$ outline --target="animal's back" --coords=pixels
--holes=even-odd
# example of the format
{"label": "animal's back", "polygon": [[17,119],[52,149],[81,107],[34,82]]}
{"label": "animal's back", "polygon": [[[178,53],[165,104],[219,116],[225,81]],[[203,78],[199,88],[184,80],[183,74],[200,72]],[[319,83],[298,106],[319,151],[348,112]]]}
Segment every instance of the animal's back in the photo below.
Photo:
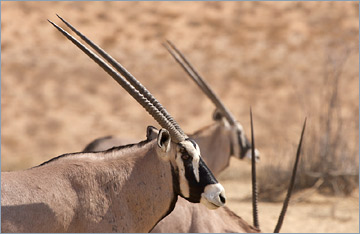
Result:
{"label": "animal's back", "polygon": [[104,151],[114,147],[119,146],[130,144],[137,142],[136,140],[132,139],[127,139],[119,138],[111,136],[107,136],[105,137],[104,137],[96,139],[90,143],[84,148],[83,152],[93,152]]}
{"label": "animal's back", "polygon": [[215,210],[210,210],[200,204],[189,203],[184,199],[179,197],[177,204],[173,212],[169,214],[166,218],[160,221],[151,232],[154,233],[224,233],[228,232],[243,233],[255,233],[260,231],[255,229],[240,217],[231,211],[226,207],[222,207]]}

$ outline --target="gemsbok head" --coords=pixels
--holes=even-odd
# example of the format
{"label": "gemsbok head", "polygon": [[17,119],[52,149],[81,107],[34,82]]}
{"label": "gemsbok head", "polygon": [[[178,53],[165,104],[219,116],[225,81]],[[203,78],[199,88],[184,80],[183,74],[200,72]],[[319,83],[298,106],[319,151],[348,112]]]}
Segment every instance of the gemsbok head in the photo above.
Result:
{"label": "gemsbok head", "polygon": [[123,87],[162,127],[159,131],[155,139],[148,139],[140,143],[113,148],[103,152],[65,154],[54,158],[36,167],[24,171],[12,172],[1,172],[1,190],[1,225],[2,232],[149,232],[158,222],[172,211],[179,195],[192,203],[201,203],[211,209],[219,208],[225,204],[224,188],[217,181],[204,162],[200,154],[200,149],[196,142],[187,136],[176,122],[154,97],[124,68],[99,47],[88,39],[62,18],[58,16],[61,20],[112,65],[116,70],[109,66],[106,62],[67,32],[51,21],[50,23],[94,61]]}

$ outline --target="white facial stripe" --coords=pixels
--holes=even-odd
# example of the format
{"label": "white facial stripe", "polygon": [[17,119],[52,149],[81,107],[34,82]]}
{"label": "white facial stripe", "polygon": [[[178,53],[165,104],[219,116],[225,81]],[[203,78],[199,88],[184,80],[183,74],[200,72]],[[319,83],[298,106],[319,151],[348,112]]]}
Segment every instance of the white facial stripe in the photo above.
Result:
{"label": "white facial stripe", "polygon": [[201,160],[199,159],[200,155],[200,150],[198,146],[194,147],[193,143],[191,141],[187,140],[185,140],[180,143],[186,150],[189,154],[190,155],[195,159],[195,158],[199,158],[196,160]]}
{"label": "white facial stripe", "polygon": [[195,177],[198,183],[200,181],[199,174],[199,170],[200,152],[200,148],[196,145],[194,146],[192,141],[186,140],[182,142],[181,143],[181,144],[186,150],[192,158],[193,172]]}
{"label": "white facial stripe", "polygon": [[[192,165],[193,163],[193,170],[196,180],[199,184],[200,181],[199,174],[199,162],[200,158],[193,158]],[[197,159],[199,160],[196,160]]]}

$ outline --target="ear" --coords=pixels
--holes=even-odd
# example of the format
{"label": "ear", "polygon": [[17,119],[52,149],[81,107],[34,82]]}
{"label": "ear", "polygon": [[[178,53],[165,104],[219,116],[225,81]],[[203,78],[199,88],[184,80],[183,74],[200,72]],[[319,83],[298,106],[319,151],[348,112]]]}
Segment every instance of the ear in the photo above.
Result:
{"label": "ear", "polygon": [[155,139],[158,135],[159,131],[158,129],[152,126],[148,126],[147,129],[146,136],[147,140],[151,141],[151,140]]}
{"label": "ear", "polygon": [[223,117],[223,116],[219,110],[217,109],[215,109],[214,113],[213,111],[213,116],[212,116],[214,121],[221,121]]}
{"label": "ear", "polygon": [[230,127],[230,125],[228,121],[224,116],[219,109],[215,109],[213,113],[213,117],[212,115],[214,121],[223,125],[226,127]]}
{"label": "ear", "polygon": [[171,145],[171,137],[169,133],[166,129],[160,129],[159,133],[157,137],[157,143],[161,150],[165,153],[169,152]]}

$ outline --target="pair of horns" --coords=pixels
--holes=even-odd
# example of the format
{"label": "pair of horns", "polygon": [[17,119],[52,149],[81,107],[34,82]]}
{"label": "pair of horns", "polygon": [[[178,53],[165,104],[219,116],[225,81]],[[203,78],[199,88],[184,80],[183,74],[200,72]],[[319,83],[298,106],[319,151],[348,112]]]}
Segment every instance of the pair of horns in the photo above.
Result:
{"label": "pair of horns", "polygon": [[220,100],[209,86],[194,68],[186,58],[176,47],[171,41],[167,40],[167,43],[162,44],[164,45],[164,46],[169,52],[173,57],[181,66],[185,71],[200,88],[208,97],[214,104],[217,108],[225,117],[231,125],[235,125],[236,124],[236,120],[231,113]]}
{"label": "pair of horns", "polygon": [[[80,49],[86,54],[123,87],[162,127],[168,130],[174,142],[180,142],[186,139],[187,137],[180,127],[166,110],[144,86],[119,63],[98,46],[86,37],[61,17],[57,15],[66,25],[104,58],[108,62],[116,69],[116,71],[103,60],[67,32],[48,19],[48,21]],[[177,48],[169,41],[164,45],[176,60],[205,93],[223,114],[232,126],[236,123],[235,119],[215,94],[209,87]],[[279,219],[274,232],[279,232],[284,219],[284,218],[294,185],[296,172],[300,156],[300,151],[306,124],[306,119],[305,119],[297,152],[290,184],[288,190]],[[253,133],[253,128],[252,113],[250,109],[251,126],[252,152],[252,162],[253,194],[254,226],[259,228],[257,213],[257,195],[255,167],[255,145]]]}
{"label": "pair of horns", "polygon": [[[294,187],[296,174],[298,165],[300,159],[300,155],[302,143],[306,125],[306,117],[303,124],[301,135],[298,145],[296,156],[288,189],[278,221],[274,230],[274,233],[279,233],[283,223],[285,216],[290,200],[292,192]],[[251,172],[252,176],[252,192],[253,220],[253,224],[255,228],[260,228],[259,224],[258,213],[258,195],[256,177],[256,173],[255,150],[255,145],[253,129],[253,124],[252,111],[250,107],[251,136],[251,155],[252,153],[251,162],[252,168]]]}
{"label": "pair of horns", "polygon": [[116,71],[111,67],[107,63],[66,31],[48,19],[48,21],[72,42],[95,62],[115,80],[155,119],[162,127],[168,130],[174,142],[178,143],[188,138],[177,123],[166,110],[144,86],[133,76],[119,63],[102,49],[81,33],[70,24],[58,15],[57,15],[65,24],[83,40],[103,57],[108,62],[116,69]]}

